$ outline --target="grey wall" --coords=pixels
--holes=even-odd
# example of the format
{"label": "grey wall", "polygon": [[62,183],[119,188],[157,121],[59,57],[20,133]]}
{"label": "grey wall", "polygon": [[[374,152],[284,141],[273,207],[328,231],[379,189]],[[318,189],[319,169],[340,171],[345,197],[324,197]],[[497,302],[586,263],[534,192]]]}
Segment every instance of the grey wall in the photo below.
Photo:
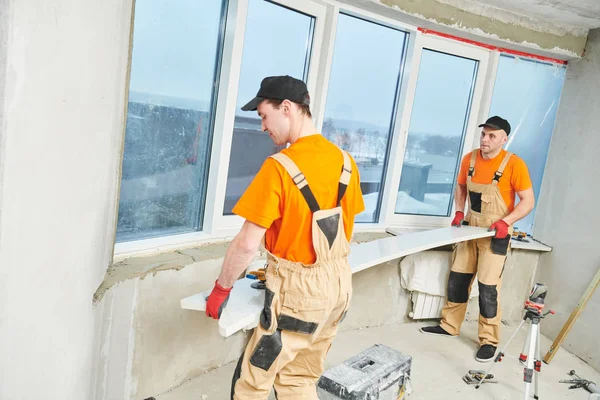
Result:
{"label": "grey wall", "polygon": [[[5,144],[5,113],[6,111],[5,94],[7,59],[8,37],[8,33],[10,28],[9,23],[10,23],[9,14],[11,2],[8,0],[0,0],[0,227],[2,222],[2,208],[3,180]],[[0,281],[0,291],[2,288],[2,284]]]}
{"label": "grey wall", "polygon": [[[600,238],[600,128],[600,28],[590,32],[584,58],[569,63],[544,177],[535,223],[534,235],[554,247],[553,252],[540,258],[538,281],[549,284],[549,292],[546,303],[558,312],[556,316],[545,319],[542,325],[542,332],[552,338],[556,337],[600,266],[599,242]],[[564,342],[563,346],[600,370],[600,290],[593,296]]]}
{"label": "grey wall", "polygon": [[0,173],[0,213],[2,217],[0,228],[0,399],[89,399],[96,368],[96,329],[101,322],[99,314],[92,306],[92,295],[102,280],[112,256],[120,152],[122,143],[127,63],[132,2],[117,0],[91,1],[66,0],[44,1],[0,1],[0,135],[2,147]]}

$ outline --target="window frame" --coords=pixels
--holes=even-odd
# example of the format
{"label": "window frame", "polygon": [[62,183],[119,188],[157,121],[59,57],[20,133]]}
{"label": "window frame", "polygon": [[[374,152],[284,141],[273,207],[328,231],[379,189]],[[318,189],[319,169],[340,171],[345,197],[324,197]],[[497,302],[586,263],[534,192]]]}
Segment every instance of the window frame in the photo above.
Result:
{"label": "window frame", "polygon": [[[203,212],[202,231],[115,243],[114,254],[119,255],[161,250],[174,247],[223,239],[235,235],[243,223],[243,218],[233,215],[223,215],[223,210],[233,132],[238,89],[242,60],[249,0],[228,0],[223,43],[221,54],[221,66],[218,78],[218,87],[209,165],[208,179]],[[311,1],[295,0],[266,0],[272,3],[315,17],[315,21],[307,86],[311,93],[316,92],[326,19],[329,13],[326,5]],[[320,98],[315,97],[313,106],[315,110],[321,109]]]}
{"label": "window frame", "polygon": [[[491,64],[488,79],[486,83],[485,95],[482,101],[482,112],[480,116],[480,120],[483,121],[489,117],[497,78],[497,74],[500,66],[500,61],[504,53],[499,51],[492,51],[490,56]],[[526,61],[549,65],[553,65],[557,67],[567,68],[567,65],[556,63],[551,60],[541,60],[534,57],[530,57],[506,53],[507,56]],[[531,229],[531,234],[535,234],[535,214],[537,210],[537,203],[528,216],[533,214],[533,221]],[[479,137],[477,134],[473,143],[473,148],[479,148]],[[544,168],[544,174],[548,161],[548,155],[547,153]],[[518,226],[520,222],[524,221],[525,217],[515,223],[515,226]],[[566,75],[561,90],[561,95],[566,81]],[[556,123],[555,119],[552,134],[553,135]],[[505,145],[502,149],[506,149]],[[519,201],[517,196],[516,200]]]}
{"label": "window frame", "polygon": [[[227,236],[239,229],[245,220],[237,215],[223,215],[223,211],[229,166],[238,89],[243,53],[243,43],[231,55],[230,62],[237,64],[235,74],[230,77],[230,88],[228,100],[224,106],[226,124],[218,131],[222,145],[213,147],[213,151],[220,150],[219,163],[211,164],[210,169],[218,173],[213,182],[213,187],[214,201],[207,205],[205,212],[205,231],[214,236]],[[326,7],[316,3],[297,0],[266,0],[272,3],[315,17],[312,48],[310,56],[310,65],[308,70],[307,87],[311,93],[315,92],[323,36],[326,12]],[[245,31],[248,6],[248,0],[239,0],[239,4],[244,10],[243,22],[239,20],[235,23],[239,25],[237,31]],[[319,108],[319,99],[315,99],[315,106]]]}
{"label": "window frame", "polygon": [[455,207],[452,203],[450,217],[401,214],[395,214],[397,192],[399,187],[410,122],[417,85],[422,52],[426,49],[472,59],[479,61],[470,107],[463,147],[459,155],[460,159],[467,153],[472,150],[478,136],[475,134],[480,117],[488,73],[490,56],[490,51],[473,45],[461,43],[447,38],[431,36],[419,32],[416,49],[412,59],[411,74],[408,88],[409,92],[403,107],[402,117],[398,145],[394,164],[389,167],[393,174],[390,179],[389,190],[386,197],[387,201],[385,213],[386,226],[392,226],[404,229],[430,229],[449,226],[453,216]]}
{"label": "window frame", "polygon": [[382,223],[385,223],[384,212],[387,208],[386,194],[389,190],[390,166],[390,160],[394,159],[394,150],[397,145],[397,126],[402,117],[401,108],[406,99],[408,79],[408,68],[414,49],[415,43],[414,39],[419,30],[415,27],[411,27],[398,21],[380,16],[350,6],[336,7],[333,17],[328,28],[330,46],[324,59],[325,69],[322,78],[322,90],[319,94],[321,107],[319,111],[319,119],[315,121],[315,125],[321,133],[324,119],[327,97],[337,34],[337,25],[340,15],[345,15],[403,32],[406,36],[403,44],[404,48],[402,59],[402,64],[399,69],[399,77],[397,81],[393,107],[390,117],[391,125],[388,139],[386,155],[383,165],[383,172],[381,184],[383,189],[374,222],[355,222],[355,231],[365,231],[383,229]]}
{"label": "window frame", "polygon": [[[214,133],[209,140],[209,146],[210,150],[207,154],[209,159],[208,171],[205,175],[205,182],[203,182],[204,201],[203,208],[199,210],[199,217],[198,221],[202,229],[198,231],[163,235],[147,238],[116,242],[122,180],[122,163],[125,151],[124,147],[127,125],[124,120],[122,132],[123,144],[118,154],[119,158],[119,169],[115,204],[114,229],[110,233],[113,243],[113,255],[132,253],[132,252],[149,250],[164,246],[171,246],[185,243],[186,241],[205,240],[211,236],[206,233],[204,224],[206,217],[206,205],[209,200],[210,188],[209,184],[212,156],[214,149]],[[231,15],[235,13],[235,8],[231,6],[236,0],[222,0],[221,20],[219,26],[218,45],[214,72],[215,88],[210,97],[211,117],[207,128],[211,133],[215,131],[219,106],[222,73],[225,67],[224,61],[226,52],[228,27],[227,23]],[[129,46],[127,62],[127,76],[124,90],[125,120],[127,119],[130,90],[132,58],[133,53],[135,24],[135,0],[132,4],[132,15],[129,33]]]}
{"label": "window frame", "polygon": [[[337,30],[337,22],[340,13],[403,31],[408,35],[394,111],[395,115],[388,146],[388,157],[384,166],[383,189],[378,220],[372,223],[355,223],[355,232],[384,231],[388,226],[408,231],[445,227],[449,225],[454,213],[454,203],[450,217],[395,214],[397,196],[422,52],[424,48],[479,60],[478,69],[463,146],[460,157],[479,146],[478,123],[486,119],[490,109],[501,51],[488,49],[477,45],[424,33],[418,26],[403,22],[400,14],[395,17],[382,15],[378,13],[334,0],[266,0],[274,3],[316,17],[308,76],[308,87],[311,94],[313,119],[318,130],[322,129]],[[202,224],[202,231],[123,242],[114,244],[114,255],[117,259],[160,251],[164,251],[206,243],[230,240],[240,229],[244,219],[237,216],[223,215],[223,211],[243,51],[249,0],[227,0],[219,72],[217,77],[216,106],[213,119],[213,132]],[[111,235],[114,243],[116,231],[116,225]],[[123,94],[128,97],[128,83]],[[117,190],[116,214],[119,205]],[[130,34],[133,38],[133,25]]]}

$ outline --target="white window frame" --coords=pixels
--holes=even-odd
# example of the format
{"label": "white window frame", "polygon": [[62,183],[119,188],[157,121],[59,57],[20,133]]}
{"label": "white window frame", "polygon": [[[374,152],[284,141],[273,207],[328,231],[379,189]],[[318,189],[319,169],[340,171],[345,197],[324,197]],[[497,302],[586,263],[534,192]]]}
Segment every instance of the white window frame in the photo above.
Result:
{"label": "white window frame", "polygon": [[[203,229],[200,231],[149,238],[115,243],[113,253],[115,257],[119,257],[162,251],[208,241],[214,238],[206,228],[206,223],[209,210],[206,206],[209,202],[214,201],[211,191],[211,179],[214,179],[215,159],[216,150],[218,143],[218,135],[214,134],[213,137],[210,156],[211,160],[207,177],[208,181],[204,206]],[[220,74],[218,74],[219,88],[217,94],[217,103],[215,109],[215,115],[214,132],[223,127],[223,106],[227,97],[228,81],[229,76],[235,77],[239,75],[239,67],[236,75],[235,66],[232,62],[232,54],[240,39],[243,41],[243,35],[235,35],[238,26],[241,22],[241,32],[244,32],[247,9],[247,1],[229,0],[227,6],[226,19],[227,23],[225,29],[222,46]],[[130,31],[130,56],[127,62],[131,64],[131,57],[134,29],[132,20],[132,27]],[[118,213],[119,198],[117,198],[115,213]],[[111,238],[116,239],[116,225],[113,233]],[[129,96],[129,81],[126,92]],[[123,149],[119,156],[123,157]],[[119,188],[122,183],[118,181]]]}
{"label": "white window frame", "polygon": [[[243,218],[235,215],[223,215],[223,210],[227,181],[227,174],[229,165],[239,81],[243,52],[243,39],[239,39],[238,44],[230,56],[229,63],[236,63],[235,70],[231,71],[229,82],[229,89],[226,95],[220,98],[224,103],[220,110],[224,111],[222,130],[216,125],[213,141],[213,150],[210,169],[212,173],[208,183],[208,192],[211,196],[207,198],[205,211],[204,230],[214,236],[228,236],[236,233],[244,222]],[[268,0],[271,2],[308,15],[315,17],[315,21],[307,84],[310,93],[314,93],[317,83],[317,78],[327,10],[324,5],[302,0]],[[244,17],[236,21],[236,32],[245,32],[245,27],[248,4],[248,0],[238,0],[239,5],[244,9]],[[319,107],[318,97],[315,101],[315,107]]]}
{"label": "white window frame", "polygon": [[[490,52],[489,63],[486,78],[485,85],[483,93],[478,117],[478,121],[481,123],[485,121],[489,116],[498,69],[501,53],[495,50]],[[479,148],[479,142],[480,134],[474,134],[471,150]]]}
{"label": "white window frame", "polygon": [[[327,1],[331,10],[327,16],[327,22],[325,30],[324,43],[322,55],[322,61],[319,72],[318,86],[315,95],[319,100],[320,107],[313,110],[313,119],[315,123],[315,127],[320,131],[322,127],[326,105],[328,90],[337,32],[337,26],[338,18],[340,13],[353,16],[360,19],[378,24],[406,32],[409,37],[407,56],[406,54],[405,63],[402,82],[400,86],[401,92],[404,87],[407,79],[408,73],[406,69],[409,63],[410,57],[411,40],[418,32],[418,28],[414,26],[352,6],[332,1]],[[398,107],[402,106],[402,92],[398,98]],[[373,225],[378,223],[360,223],[359,226]]]}
{"label": "white window frame", "polygon": [[[321,131],[326,104],[331,66],[334,52],[339,12],[406,32],[409,36],[397,101],[396,117],[390,144],[388,162],[386,168],[379,220],[373,223],[355,223],[355,232],[382,231],[387,227],[392,226],[408,231],[448,226],[452,217],[439,217],[395,214],[395,208],[409,126],[423,48],[479,60],[478,72],[461,157],[479,145],[477,124],[486,119],[491,105],[500,52],[488,50],[476,45],[462,43],[453,39],[424,34],[416,26],[360,8],[333,0],[267,0],[274,3],[316,17],[307,83],[313,102],[311,107],[316,128]],[[228,0],[226,28],[224,33],[221,66],[218,78],[217,100],[204,212],[202,231],[117,243],[114,248],[115,259],[197,245],[204,243],[228,240],[238,232],[243,222],[241,217],[222,215],[226,188],[244,43],[244,36],[249,0]]]}
{"label": "white window frame", "polygon": [[[243,55],[245,31],[249,0],[229,0],[226,16],[227,20],[223,41],[221,67],[218,79],[219,83],[207,186],[202,231],[116,243],[114,249],[114,255],[132,255],[155,251],[162,251],[183,246],[226,239],[236,235],[243,223],[243,218],[233,215],[223,215],[223,211],[233,132],[240,74]],[[307,86],[311,93],[315,92],[317,84],[327,12],[327,6],[312,1],[294,0],[267,0],[273,3],[316,17],[314,29]],[[314,100],[314,109],[321,109],[319,97]]]}
{"label": "white window frame", "polygon": [[482,102],[487,79],[490,60],[490,51],[477,46],[458,42],[454,40],[441,37],[431,36],[419,32],[416,48],[411,61],[408,95],[404,104],[398,137],[398,145],[391,160],[396,160],[389,168],[393,171],[385,191],[386,207],[382,212],[385,216],[386,225],[407,229],[429,229],[448,226],[454,213],[454,204],[452,204],[452,211],[449,217],[396,214],[395,209],[405,151],[418,77],[418,73],[423,49],[428,49],[479,61],[477,75],[474,88],[463,147],[459,157],[461,158],[474,148],[477,126],[483,111]]}
{"label": "white window frame", "polygon": [[387,227],[392,223],[389,219],[389,212],[390,206],[395,208],[396,196],[392,194],[397,190],[399,183],[402,163],[393,162],[404,156],[403,145],[406,139],[410,118],[406,118],[405,114],[408,102],[412,103],[416,86],[421,49],[422,34],[417,30],[409,33],[408,45],[402,79],[398,98],[395,124],[392,131],[392,140],[390,144],[389,154],[383,193],[382,200],[378,224]]}
{"label": "white window frame", "polygon": [[[409,36],[403,60],[404,64],[401,68],[401,80],[399,86],[399,91],[396,95],[396,103],[393,108],[396,113],[395,124],[390,133],[391,137],[388,160],[393,160],[395,156],[394,150],[397,146],[398,136],[396,127],[402,117],[401,110],[405,103],[408,83],[411,72],[410,67],[417,37],[419,33],[418,28],[390,18],[385,17],[345,4],[333,3],[331,12],[326,29],[327,44],[324,48],[322,71],[319,77],[319,86],[317,94],[321,106],[318,110],[315,125],[321,132],[325,112],[328,90],[337,32],[337,24],[340,13],[352,16],[367,21],[405,32]],[[383,231],[387,225],[386,217],[387,202],[386,197],[388,193],[389,183],[393,168],[389,164],[385,166],[385,175],[382,181],[384,189],[380,206],[379,218],[376,222],[360,223],[356,222],[354,226],[354,232]]]}

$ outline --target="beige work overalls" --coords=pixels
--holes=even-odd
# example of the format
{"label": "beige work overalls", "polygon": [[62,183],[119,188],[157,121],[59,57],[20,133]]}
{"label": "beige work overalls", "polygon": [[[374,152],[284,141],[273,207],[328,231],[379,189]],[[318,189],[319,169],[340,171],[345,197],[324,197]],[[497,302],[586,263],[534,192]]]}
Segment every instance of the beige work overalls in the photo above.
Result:
{"label": "beige work overalls", "polygon": [[350,180],[351,164],[347,153],[343,152],[344,164],[339,182],[337,208],[320,210],[304,176],[290,158],[280,153],[273,156],[287,171],[306,200],[312,212],[312,239],[317,261],[311,265],[289,261],[268,253],[267,261],[265,302],[259,323],[242,356],[239,361],[233,377],[231,398],[236,400],[267,399],[272,386],[278,399],[317,399],[316,384],[323,371],[323,364],[337,331],[337,327],[346,314],[352,295],[352,274],[347,258],[350,247],[344,230],[342,209],[340,203]]}
{"label": "beige work overalls", "polygon": [[[510,247],[510,240],[513,229],[510,225],[508,237],[498,239],[491,237],[458,243],[455,247],[453,255],[453,262],[448,282],[447,292],[448,300],[442,312],[441,327],[452,335],[458,335],[465,315],[471,287],[476,272],[477,275],[479,292],[479,337],[480,345],[488,344],[497,346],[499,342],[499,327],[501,320],[500,296],[501,280],[507,253]],[[509,212],[498,187],[498,182],[512,154],[507,152],[491,183],[483,184],[472,182],[472,178],[476,172],[475,163],[479,150],[474,150],[472,154],[467,180],[467,186],[469,209],[465,219],[468,225],[488,228],[495,222],[507,216]]]}

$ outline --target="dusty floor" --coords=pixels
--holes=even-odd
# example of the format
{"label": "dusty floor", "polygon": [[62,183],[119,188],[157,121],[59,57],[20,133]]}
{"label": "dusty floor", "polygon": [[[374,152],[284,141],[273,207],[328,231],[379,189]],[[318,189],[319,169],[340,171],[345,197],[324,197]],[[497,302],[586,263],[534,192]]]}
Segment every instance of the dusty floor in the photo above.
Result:
{"label": "dusty floor", "polygon": [[[370,328],[340,333],[334,343],[326,361],[326,369],[336,365],[376,343],[382,343],[413,357],[411,378],[414,391],[406,400],[467,399],[524,399],[523,366],[516,360],[523,347],[528,326],[523,326],[506,351],[506,356],[501,363],[495,363],[492,372],[500,383],[485,384],[479,390],[465,384],[461,377],[470,369],[488,369],[492,364],[480,364],[473,358],[477,349],[477,323],[464,323],[461,338],[441,338],[423,334],[418,331],[418,327],[432,323],[412,323],[386,327]],[[580,359],[560,348],[549,365],[542,364],[542,372],[540,376],[540,399],[588,399],[589,393],[582,389],[568,390],[568,384],[558,382],[562,379],[569,379],[568,372],[573,369],[583,378],[600,383],[600,372],[594,370]],[[221,400],[229,398],[231,378],[235,367],[234,362],[188,382],[168,393],[156,397],[157,400]],[[507,341],[515,330],[517,326],[503,326],[501,347]],[[542,336],[541,352],[543,356],[551,344],[551,340]]]}

